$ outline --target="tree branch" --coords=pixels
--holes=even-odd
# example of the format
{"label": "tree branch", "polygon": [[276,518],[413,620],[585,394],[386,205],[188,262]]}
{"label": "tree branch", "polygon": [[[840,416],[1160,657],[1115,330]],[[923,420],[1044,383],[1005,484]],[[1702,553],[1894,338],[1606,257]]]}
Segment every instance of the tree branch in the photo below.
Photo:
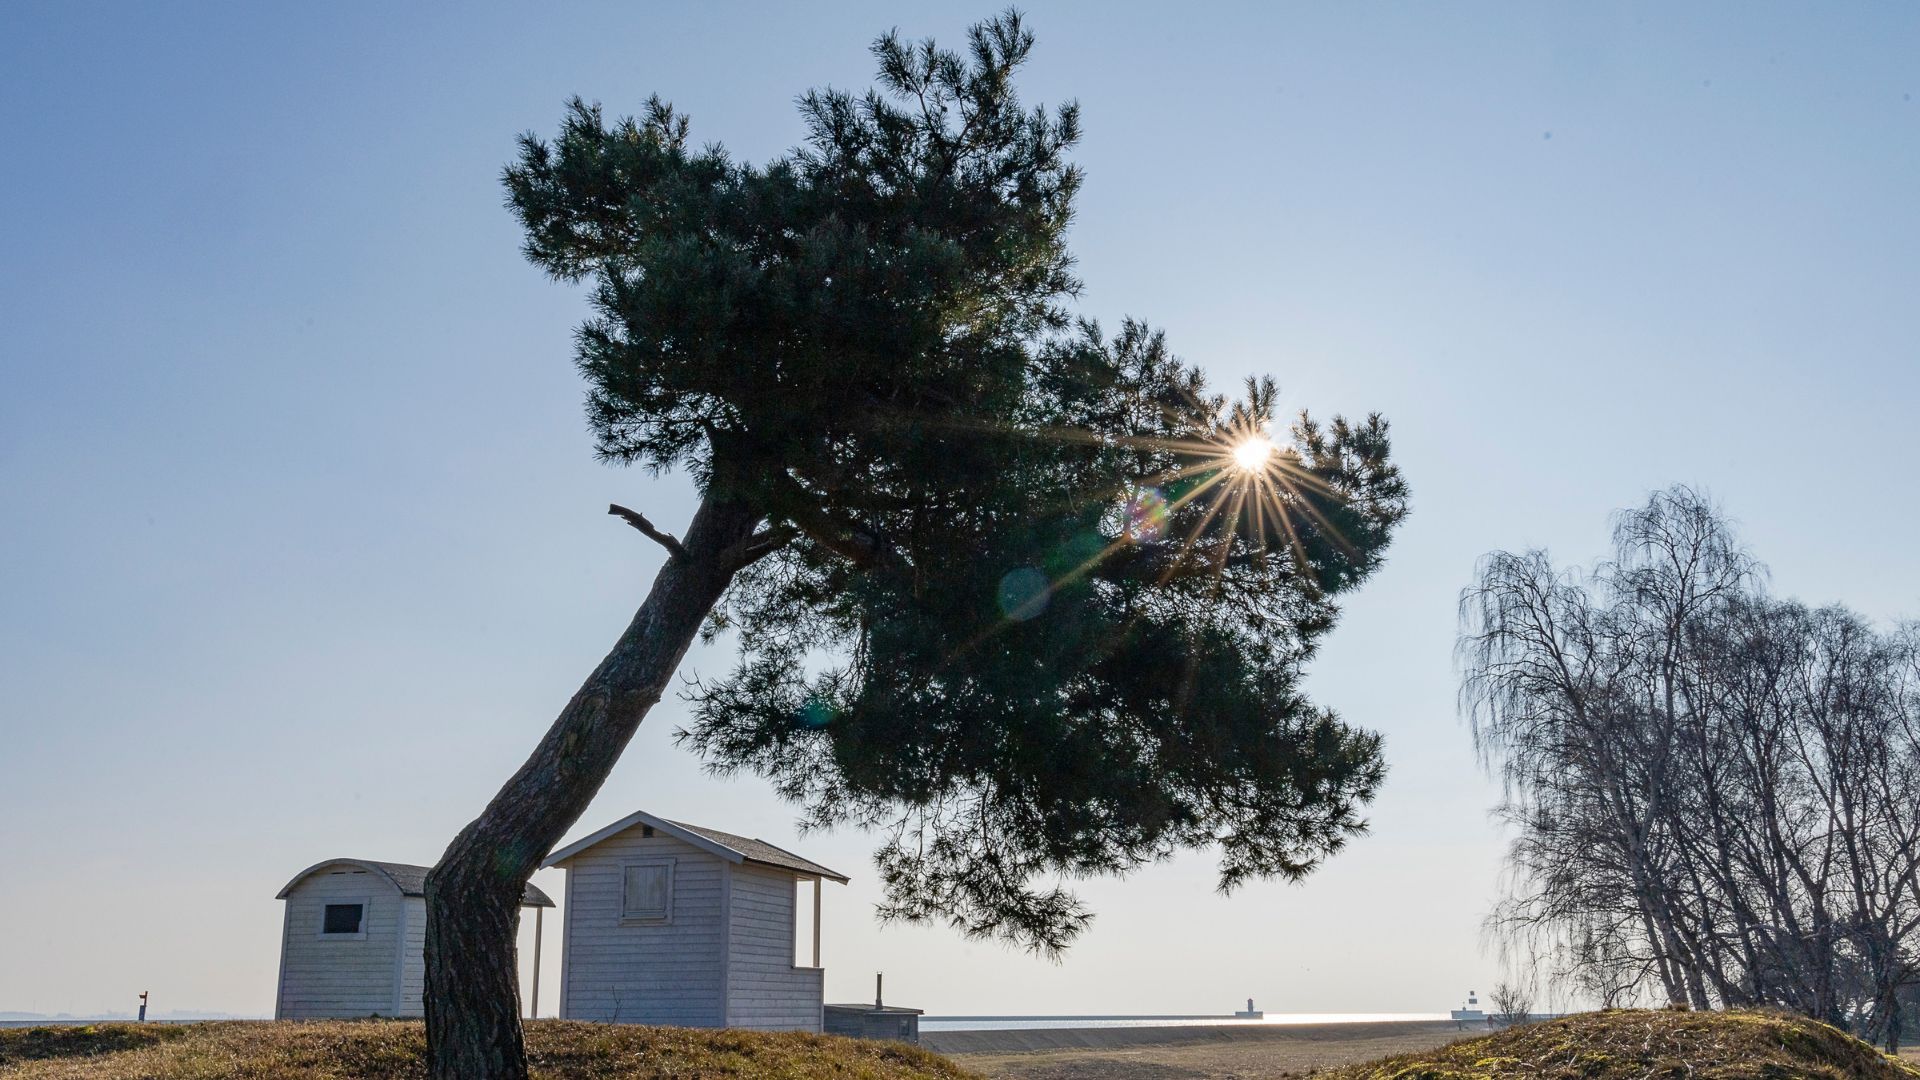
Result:
{"label": "tree branch", "polygon": [[784,471],[773,473],[772,480],[786,497],[779,506],[780,516],[786,517],[797,531],[823,548],[846,559],[857,566],[866,567],[884,561],[897,561],[897,557],[876,537],[862,530],[837,522],[814,504],[814,497]]}
{"label": "tree branch", "polygon": [[659,530],[640,513],[617,504],[609,504],[608,514],[620,517],[633,527],[665,548],[673,558],[682,559],[688,558],[688,553],[678,539]]}
{"label": "tree branch", "polygon": [[719,560],[726,565],[743,568],[786,545],[797,535],[797,531],[784,525],[759,531],[752,536],[733,545],[719,555]]}

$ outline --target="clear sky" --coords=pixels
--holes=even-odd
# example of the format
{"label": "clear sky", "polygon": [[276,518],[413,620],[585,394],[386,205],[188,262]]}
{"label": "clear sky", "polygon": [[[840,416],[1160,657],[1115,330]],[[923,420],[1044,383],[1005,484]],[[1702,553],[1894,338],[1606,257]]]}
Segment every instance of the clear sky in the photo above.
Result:
{"label": "clear sky", "polygon": [[[110,5],[14,3],[0,15],[0,922],[0,1010],[126,1010],[148,988],[158,1009],[271,1011],[284,880],[331,855],[429,863],[511,771],[633,612],[661,553],[603,510],[618,500],[675,529],[691,510],[688,486],[594,463],[569,347],[584,299],[525,265],[497,178],[520,131],[551,132],[572,93],[627,112],[657,90],[693,116],[695,137],[763,161],[800,140],[792,97],[812,85],[867,86],[867,42],[890,26],[952,40],[991,8],[837,5]],[[1478,926],[1498,887],[1500,840],[1454,699],[1455,597],[1486,550],[1540,545],[1573,562],[1601,553],[1608,513],[1676,480],[1706,486],[1742,524],[1781,593],[1850,603],[1878,620],[1920,613],[1914,461],[1920,377],[1920,9],[1910,5],[1033,4],[1029,100],[1083,103],[1087,181],[1074,234],[1090,316],[1144,316],[1227,388],[1253,372],[1276,375],[1291,407],[1388,415],[1415,498],[1386,568],[1355,597],[1311,674],[1318,699],[1384,734],[1392,770],[1367,835],[1303,885],[1259,884],[1223,900],[1202,854],[1084,889],[1100,919],[1060,966],[933,929],[876,927],[869,839],[855,833],[796,838],[791,813],[752,778],[717,781],[669,740],[684,705],[657,708],[574,836],[640,808],[786,844],[855,878],[827,895],[828,998],[859,1000],[884,968],[890,999],[940,1012],[1223,1012],[1251,994],[1268,1011],[1438,1011],[1502,973]],[[696,649],[687,671],[719,672],[730,655]]]}

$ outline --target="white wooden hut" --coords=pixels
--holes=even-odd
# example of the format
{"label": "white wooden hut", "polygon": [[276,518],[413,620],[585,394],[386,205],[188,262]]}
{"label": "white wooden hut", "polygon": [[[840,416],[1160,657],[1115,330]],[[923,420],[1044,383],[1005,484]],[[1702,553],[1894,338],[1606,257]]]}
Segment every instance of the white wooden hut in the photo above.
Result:
{"label": "white wooden hut", "polygon": [[[286,902],[275,1019],[414,1017],[423,1016],[425,912],[424,885],[428,867],[353,859],[331,859],[300,871],[276,897]],[[529,884],[522,903],[538,910],[555,906],[543,892]]]}
{"label": "white wooden hut", "polygon": [[[823,879],[845,884],[847,877],[769,843],[637,812],[553,853],[543,865],[567,870],[559,1016],[576,1020],[821,1032],[823,1025],[823,971],[820,965],[820,893]],[[799,963],[798,891],[805,884],[812,888],[809,964]]]}

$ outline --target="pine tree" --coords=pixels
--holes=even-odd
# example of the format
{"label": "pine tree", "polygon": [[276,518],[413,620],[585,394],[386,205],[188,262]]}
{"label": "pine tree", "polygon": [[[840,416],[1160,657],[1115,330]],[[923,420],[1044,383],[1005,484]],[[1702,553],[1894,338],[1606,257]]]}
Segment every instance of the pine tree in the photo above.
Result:
{"label": "pine tree", "polygon": [[823,90],[802,97],[806,144],[763,167],[689,145],[689,121],[660,99],[618,123],[576,99],[552,142],[527,135],[504,179],[532,261],[563,282],[590,282],[593,313],[576,338],[598,453],[608,462],[691,473],[702,502],[680,538],[625,508],[613,508],[669,553],[636,617],[521,767],[428,877],[427,1018],[434,1077],[525,1077],[512,948],[521,886],[585,809],[696,637],[732,631],[741,655],[730,675],[697,688],[688,739],[718,770],[761,773],[815,825],[859,824],[881,832],[882,917],[947,921],[963,932],[1057,954],[1091,917],[1059,879],[1125,872],[1184,848],[1217,847],[1224,890],[1255,876],[1303,876],[1354,833],[1383,773],[1378,740],[1305,699],[1301,668],[1336,617],[1335,598],[1375,570],[1407,498],[1380,418],[1320,425],[1302,414],[1276,446],[1271,381],[1229,403],[1146,326],[1129,321],[1112,337],[1066,311],[1078,288],[1065,238],[1082,175],[1066,156],[1078,137],[1077,107],[1025,109],[1013,85],[1034,39],[1012,12],[973,27],[964,54],[886,36],[875,44],[880,86],[863,96]]}

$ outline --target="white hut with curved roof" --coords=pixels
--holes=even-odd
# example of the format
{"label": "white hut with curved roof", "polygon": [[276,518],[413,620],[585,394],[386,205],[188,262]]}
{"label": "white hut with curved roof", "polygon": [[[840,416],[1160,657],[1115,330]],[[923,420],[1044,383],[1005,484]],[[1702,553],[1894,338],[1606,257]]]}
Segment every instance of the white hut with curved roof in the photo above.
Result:
{"label": "white hut with curved roof", "polygon": [[[286,902],[275,1019],[414,1017],[423,1016],[425,912],[424,886],[429,867],[353,859],[332,859],[311,866],[294,877],[276,897]],[[554,907],[553,900],[529,884],[522,905],[540,909]]]}

